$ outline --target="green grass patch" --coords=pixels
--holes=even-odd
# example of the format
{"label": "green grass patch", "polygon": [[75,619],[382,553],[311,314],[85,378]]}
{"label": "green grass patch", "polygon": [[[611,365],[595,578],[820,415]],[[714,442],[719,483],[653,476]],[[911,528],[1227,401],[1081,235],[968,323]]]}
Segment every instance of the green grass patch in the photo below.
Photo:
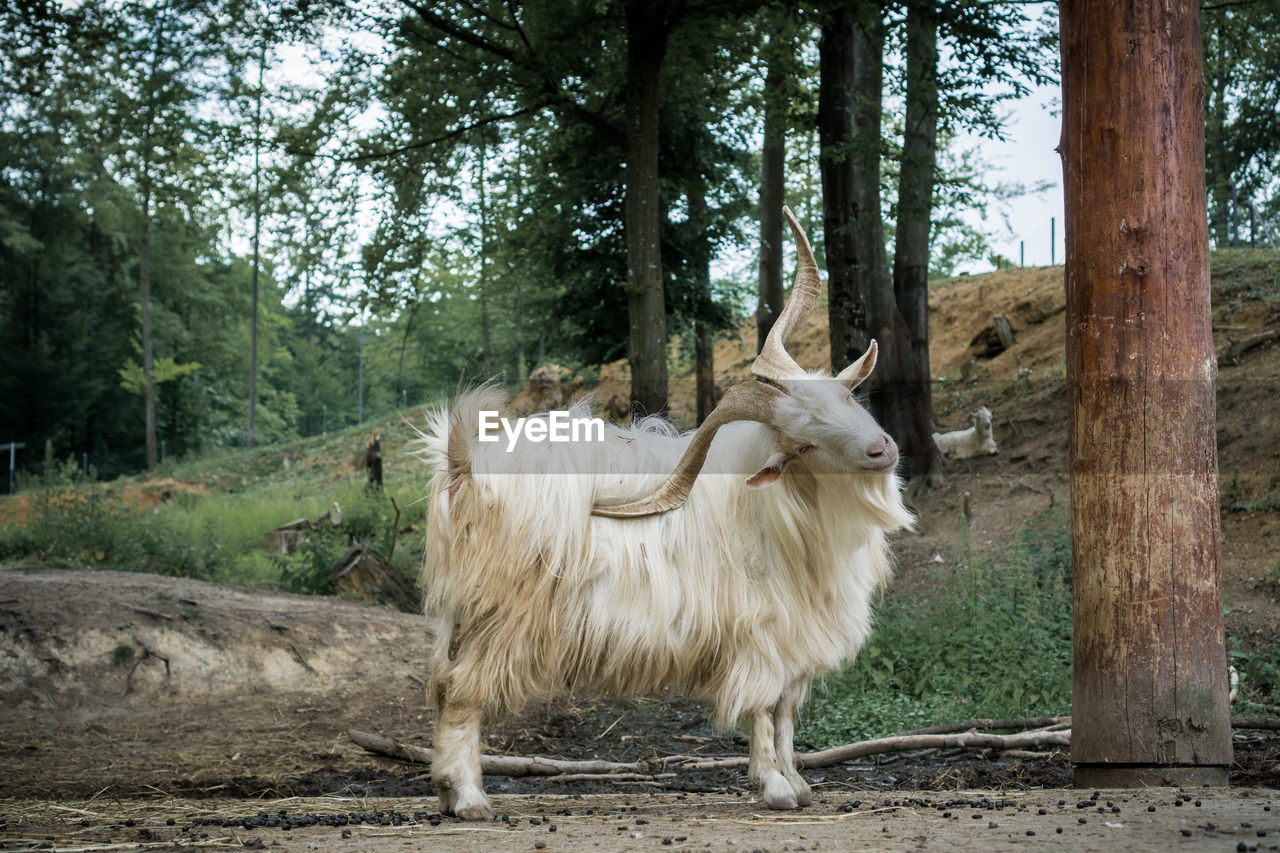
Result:
{"label": "green grass patch", "polygon": [[[363,470],[351,464],[371,429],[367,425],[362,433],[347,432],[314,442],[305,454],[292,447],[273,447],[231,455],[221,453],[201,464],[189,460],[162,472],[200,489],[173,488],[170,499],[153,506],[137,506],[136,496],[126,500],[125,491],[139,488],[139,481],[125,478],[109,483],[81,482],[78,465],[46,458],[40,473],[22,480],[21,512],[0,513],[0,562],[33,561],[76,568],[133,571],[194,578],[242,586],[328,593],[327,571],[353,541],[388,553],[396,514],[391,499],[400,506],[394,563],[413,578],[423,554],[428,470],[402,452],[387,452],[387,490],[370,489],[365,483]],[[336,502],[342,508],[343,527],[322,526],[295,555],[268,555],[264,549],[267,532],[300,518],[316,519]],[[394,441],[387,441],[390,424],[384,428],[384,447],[401,448],[409,430],[400,426]]]}
{"label": "green grass patch", "polygon": [[942,568],[926,588],[889,592],[879,604],[877,625],[869,641],[853,663],[813,687],[801,721],[800,738],[821,748],[969,718],[1042,716],[1071,713],[1072,609],[1069,526],[1066,510],[1060,508],[1028,520],[996,561],[981,557],[965,532],[965,551]]}
{"label": "green grass patch", "polygon": [[1246,649],[1238,638],[1231,636],[1228,640],[1228,656],[1237,678],[1238,695],[1232,709],[1233,713],[1242,716],[1264,716],[1273,715],[1280,704],[1280,641],[1275,640],[1256,648]]}
{"label": "green grass patch", "polygon": [[1213,251],[1210,259],[1212,292],[1214,300],[1242,298],[1264,300],[1280,300],[1280,250],[1261,248],[1228,248]]}

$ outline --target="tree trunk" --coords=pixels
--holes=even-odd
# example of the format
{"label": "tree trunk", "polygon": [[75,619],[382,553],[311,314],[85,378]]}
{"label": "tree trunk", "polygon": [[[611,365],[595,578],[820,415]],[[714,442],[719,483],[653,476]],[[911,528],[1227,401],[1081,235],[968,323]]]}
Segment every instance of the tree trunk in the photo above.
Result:
{"label": "tree trunk", "polygon": [[139,279],[144,381],[144,420],[146,465],[148,472],[157,468],[157,452],[155,402],[155,387],[153,367],[153,348],[151,324],[150,273],[151,197],[149,162],[144,152],[143,159],[143,200],[142,209],[143,219],[139,245]]}
{"label": "tree trunk", "polygon": [[659,131],[660,75],[668,37],[664,4],[650,0],[630,0],[625,9],[627,35],[626,124],[626,191],[624,211],[628,270],[629,358],[631,369],[631,398],[648,414],[662,412],[667,406],[666,317],[660,238],[662,210],[659,192]]}
{"label": "tree trunk", "polygon": [[788,102],[786,97],[788,54],[793,49],[782,25],[773,35],[769,45],[771,56],[764,86],[764,135],[762,159],[759,220],[761,229],[757,321],[757,354],[761,350],[770,330],[780,314],[784,304],[783,252],[783,222],[781,210],[784,203],[785,171],[785,142],[788,119]]}
{"label": "tree trunk", "polygon": [[[711,248],[706,242],[709,213],[703,188],[700,186],[688,192],[689,226],[691,233],[691,267],[701,297],[709,307],[712,299],[710,270]],[[694,322],[696,423],[700,426],[717,404],[714,371],[714,341],[712,330],[700,319]]]}
{"label": "tree trunk", "polygon": [[254,187],[253,216],[254,226],[252,242],[251,303],[248,406],[245,443],[246,450],[254,447],[257,386],[257,352],[259,300],[260,238],[261,214],[261,191],[260,153],[261,147],[263,83],[266,47],[266,41],[263,37],[259,57],[254,133]]}
{"label": "tree trunk", "polygon": [[[879,3],[875,0],[862,0],[853,7],[855,16],[852,45],[853,69],[853,135],[850,157],[853,177],[852,194],[851,227],[856,256],[854,286],[862,292],[866,308],[861,334],[863,350],[871,337],[882,336],[894,325],[893,317],[896,307],[886,249],[880,200],[880,151],[885,28]],[[843,366],[861,353],[861,349],[856,352],[846,352]]]}
{"label": "tree trunk", "polygon": [[1224,55],[1226,51],[1224,28],[1217,16],[1212,16],[1215,21],[1210,31],[1203,36],[1209,43],[1201,55],[1209,57],[1210,66],[1206,69],[1207,95],[1205,103],[1206,180],[1210,194],[1212,222],[1211,231],[1216,247],[1224,247],[1228,244],[1229,201],[1231,192],[1226,130],[1228,105],[1226,95],[1230,74],[1229,63]]}
{"label": "tree trunk", "polygon": [[[523,297],[521,284],[522,276],[516,274],[512,279],[512,305],[513,311],[516,375],[518,383],[522,386],[528,381],[528,371],[524,337]],[[515,167],[515,194],[517,217],[524,208],[523,166],[525,153],[522,138],[517,138],[517,155]]]}
{"label": "tree trunk", "polygon": [[904,141],[900,179],[893,276],[895,301],[907,328],[914,361],[910,374],[903,374],[902,402],[910,404],[911,443],[902,447],[910,477],[917,486],[940,484],[941,456],[931,438],[932,412],[928,311],[928,279],[932,204],[937,154],[938,100],[937,69],[937,12],[932,3],[918,2],[909,5],[906,26],[906,107]]}
{"label": "tree trunk", "polygon": [[910,458],[932,444],[927,424],[917,417],[920,371],[915,361],[910,330],[897,306],[886,252],[879,197],[884,25],[879,3],[867,0],[831,11],[824,24],[820,48],[819,126],[824,195],[824,218],[829,279],[830,331],[833,370],[841,369],[862,354],[873,337],[880,347],[877,367],[867,384],[872,412]]}
{"label": "tree trunk", "polygon": [[[155,110],[154,99],[146,103],[146,113],[139,154],[141,162],[140,181],[142,192],[142,225],[139,243],[139,279],[144,387],[144,421],[146,468],[152,472],[157,466],[157,451],[155,401],[155,389],[151,319],[150,278],[150,248],[153,189],[151,179],[152,154],[151,133]],[[158,25],[149,76],[153,79],[159,72],[164,33]]]}
{"label": "tree trunk", "polygon": [[835,371],[853,361],[864,351],[868,343],[865,295],[858,287],[861,259],[858,254],[853,225],[857,177],[852,151],[855,143],[854,112],[854,21],[851,9],[841,6],[830,11],[823,21],[819,45],[820,75],[818,112],[819,156],[823,198],[823,229],[829,288],[829,332],[832,366]]}
{"label": "tree trunk", "polygon": [[492,377],[491,335],[487,296],[488,248],[488,211],[485,174],[487,152],[482,130],[479,140],[476,183],[479,202],[479,273],[477,291],[481,317],[482,355],[483,372],[486,379]]}
{"label": "tree trunk", "polygon": [[1219,525],[1214,396],[1215,360],[1211,333],[1200,41],[1197,6],[1064,1],[1060,7],[1064,105],[1062,153],[1066,206],[1067,360],[1075,628],[1072,762],[1078,787],[1225,784],[1232,757],[1219,567]]}

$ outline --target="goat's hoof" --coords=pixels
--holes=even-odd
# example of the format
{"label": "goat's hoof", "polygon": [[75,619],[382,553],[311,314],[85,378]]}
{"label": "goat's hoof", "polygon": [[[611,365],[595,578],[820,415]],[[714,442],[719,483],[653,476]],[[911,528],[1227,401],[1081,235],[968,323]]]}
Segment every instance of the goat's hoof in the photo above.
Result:
{"label": "goat's hoof", "polygon": [[786,778],[790,782],[796,801],[797,805],[805,807],[809,806],[813,803],[813,798],[811,790],[807,782],[797,774]]}
{"label": "goat's hoof", "polygon": [[[491,819],[494,815],[488,799],[482,791],[474,788],[462,788],[452,792],[449,812],[464,821],[486,821]],[[440,800],[443,808],[444,799]]]}
{"label": "goat's hoof", "polygon": [[761,798],[767,807],[777,810],[794,810],[799,803],[796,794],[787,780],[779,774],[768,775],[762,782],[761,789]]}
{"label": "goat's hoof", "polygon": [[493,819],[494,813],[490,807],[485,803],[481,803],[468,806],[455,808],[454,812],[455,816],[464,821],[472,822],[479,821],[487,821]]}
{"label": "goat's hoof", "polygon": [[439,805],[440,813],[447,815],[453,815],[457,798],[454,789],[437,785],[436,789]]}

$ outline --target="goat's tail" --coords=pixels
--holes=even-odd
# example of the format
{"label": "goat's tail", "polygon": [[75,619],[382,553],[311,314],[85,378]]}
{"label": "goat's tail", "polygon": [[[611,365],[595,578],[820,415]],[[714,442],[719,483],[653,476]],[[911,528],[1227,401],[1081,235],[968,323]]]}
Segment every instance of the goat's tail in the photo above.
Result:
{"label": "goat's tail", "polygon": [[471,473],[470,447],[472,438],[479,434],[480,412],[485,411],[504,411],[506,403],[505,395],[495,383],[487,383],[459,395],[452,406],[439,408],[429,415],[427,429],[420,433],[422,455],[433,470],[437,480],[448,488],[451,497],[455,494],[461,481]]}

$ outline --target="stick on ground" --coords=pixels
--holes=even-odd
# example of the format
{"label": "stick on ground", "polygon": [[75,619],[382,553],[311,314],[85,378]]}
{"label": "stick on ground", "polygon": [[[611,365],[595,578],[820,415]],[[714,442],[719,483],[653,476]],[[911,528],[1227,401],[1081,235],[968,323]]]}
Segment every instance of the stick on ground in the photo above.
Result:
{"label": "stick on ground", "polygon": [[[1028,751],[1042,751],[1070,747],[1071,730],[1046,730],[1070,724],[1070,716],[1015,719],[978,719],[956,724],[946,724],[903,734],[844,745],[821,751],[796,754],[796,764],[800,769],[824,767],[881,754],[932,749],[991,750],[1000,753],[1012,751],[1024,758]],[[654,760],[630,762],[580,761],[534,757],[482,755],[481,772],[492,775],[557,777],[561,780],[651,777],[657,772],[673,769],[696,770],[722,769],[743,766],[749,762],[745,755],[714,758],[689,755],[673,755]],[[356,744],[370,751],[413,763],[431,764],[432,749],[403,744],[389,738],[351,729],[348,734]],[[1280,718],[1237,718],[1231,719],[1234,729],[1280,730]],[[994,734],[977,731],[977,727],[1006,729],[1025,728],[1037,729],[1007,734]]]}

